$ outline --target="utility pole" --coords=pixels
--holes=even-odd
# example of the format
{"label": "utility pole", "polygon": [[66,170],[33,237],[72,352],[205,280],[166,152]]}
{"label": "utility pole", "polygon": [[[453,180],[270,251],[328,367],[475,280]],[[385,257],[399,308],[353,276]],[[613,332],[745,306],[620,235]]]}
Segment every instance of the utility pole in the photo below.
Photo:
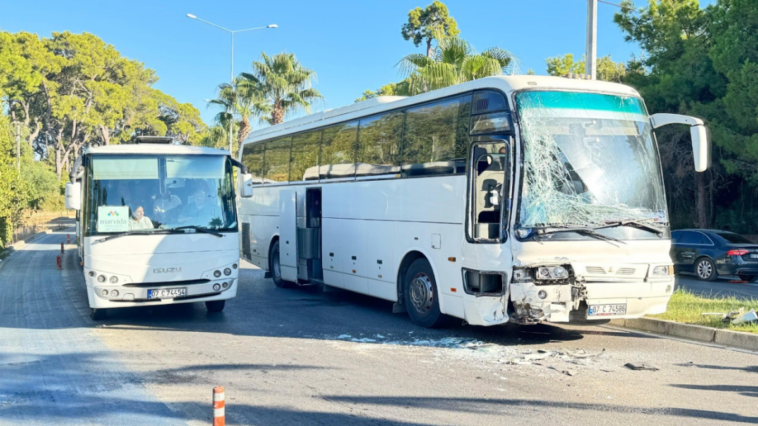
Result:
{"label": "utility pole", "polygon": [[596,80],[597,66],[597,0],[587,0],[587,23],[586,44],[585,67],[585,72],[592,80]]}

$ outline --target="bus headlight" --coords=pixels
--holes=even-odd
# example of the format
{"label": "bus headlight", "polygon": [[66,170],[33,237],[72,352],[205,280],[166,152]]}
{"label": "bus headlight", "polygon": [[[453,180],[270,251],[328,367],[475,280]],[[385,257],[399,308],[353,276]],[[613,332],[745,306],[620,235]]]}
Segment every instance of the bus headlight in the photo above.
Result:
{"label": "bus headlight", "polygon": [[668,276],[673,275],[673,265],[658,265],[660,266],[655,266],[653,269],[652,275],[655,276]]}
{"label": "bus headlight", "polygon": [[100,275],[97,277],[97,281],[101,283],[104,283],[106,281],[106,277],[104,275]]}
{"label": "bus headlight", "polygon": [[95,271],[89,271],[88,275],[91,277],[95,277],[96,273]]}
{"label": "bus headlight", "polygon": [[230,268],[225,268],[223,272],[225,273],[223,274],[227,276],[231,275],[232,272]]}
{"label": "bus headlight", "polygon": [[110,283],[114,284],[118,283],[118,277],[116,276],[111,276],[109,280],[110,282]]}
{"label": "bus headlight", "polygon": [[119,293],[117,290],[112,290],[110,294],[112,298],[113,297],[118,297]]}
{"label": "bus headlight", "polygon": [[214,271],[213,275],[215,276],[213,277],[219,278],[221,275],[221,271],[217,270],[215,271]]}

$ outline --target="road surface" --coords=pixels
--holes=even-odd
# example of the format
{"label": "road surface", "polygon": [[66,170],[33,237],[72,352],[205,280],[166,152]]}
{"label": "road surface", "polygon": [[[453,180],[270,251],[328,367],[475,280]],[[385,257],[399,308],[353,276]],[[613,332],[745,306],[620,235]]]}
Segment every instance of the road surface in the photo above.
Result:
{"label": "road surface", "polygon": [[743,299],[754,299],[758,300],[758,282],[746,283],[730,283],[730,278],[718,279],[712,282],[699,280],[693,276],[683,275],[677,276],[677,287],[686,289],[691,292],[705,296],[714,297],[735,297]]}
{"label": "road surface", "polygon": [[[226,387],[227,424],[234,425],[531,425],[617,425],[640,424],[673,425],[758,424],[758,355],[631,332],[603,325],[508,327],[457,326],[441,330],[426,330],[413,326],[405,315],[392,314],[390,303],[344,292],[324,293],[302,289],[279,289],[249,264],[242,270],[239,294],[221,314],[209,314],[200,304],[118,310],[98,324],[89,319],[83,280],[75,261],[74,246],[67,246],[64,271],[55,270],[55,257],[66,233],[48,234],[7,259],[0,271],[0,425],[72,425],[211,424],[211,389],[218,384]],[[623,366],[630,361],[654,365],[659,371],[632,371]]]}

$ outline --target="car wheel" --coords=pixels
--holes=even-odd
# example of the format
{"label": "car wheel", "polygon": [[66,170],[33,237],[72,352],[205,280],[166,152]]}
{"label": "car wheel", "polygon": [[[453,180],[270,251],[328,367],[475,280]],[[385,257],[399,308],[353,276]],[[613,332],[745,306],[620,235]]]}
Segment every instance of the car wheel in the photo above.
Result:
{"label": "car wheel", "polygon": [[269,270],[271,273],[272,279],[274,283],[277,287],[284,288],[292,288],[294,285],[294,283],[287,281],[283,280],[281,276],[280,254],[279,245],[279,241],[276,241],[273,246],[270,253],[269,258]]}
{"label": "car wheel", "polygon": [[225,306],[225,300],[218,300],[216,301],[206,301],[205,304],[208,311],[212,313],[217,313],[222,312]]}
{"label": "car wheel", "polygon": [[90,318],[95,321],[100,321],[106,319],[107,315],[107,310],[105,309],[99,309],[91,308],[90,311]]}
{"label": "car wheel", "polygon": [[425,259],[416,259],[411,265],[405,277],[403,288],[404,298],[404,302],[409,315],[413,323],[422,327],[431,328],[443,326],[449,318],[445,315],[441,313],[439,305],[439,296],[435,278],[430,263]]}
{"label": "car wheel", "polygon": [[696,261],[695,266],[695,273],[698,278],[703,281],[714,281],[717,277],[717,273],[715,263],[711,259],[707,258],[701,258]]}
{"label": "car wheel", "polygon": [[753,282],[756,277],[755,275],[745,275],[742,274],[737,276],[741,279],[739,280],[745,281],[749,283]]}

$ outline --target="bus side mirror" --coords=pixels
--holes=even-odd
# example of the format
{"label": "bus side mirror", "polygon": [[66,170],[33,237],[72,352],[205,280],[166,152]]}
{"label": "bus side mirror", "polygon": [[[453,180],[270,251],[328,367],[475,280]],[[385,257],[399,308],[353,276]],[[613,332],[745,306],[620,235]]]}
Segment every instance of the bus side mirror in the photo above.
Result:
{"label": "bus side mirror", "polygon": [[81,204],[81,184],[78,182],[73,183],[68,181],[65,186],[65,208],[71,210],[80,210]]}
{"label": "bus side mirror", "polygon": [[702,120],[694,117],[675,114],[660,113],[650,116],[651,123],[654,129],[669,124],[685,124],[690,126],[690,131],[693,151],[694,167],[697,172],[703,172],[711,166],[711,144],[709,131]]}
{"label": "bus side mirror", "polygon": [[240,197],[245,198],[249,198],[253,196],[253,178],[252,174],[239,174],[240,190]]}

